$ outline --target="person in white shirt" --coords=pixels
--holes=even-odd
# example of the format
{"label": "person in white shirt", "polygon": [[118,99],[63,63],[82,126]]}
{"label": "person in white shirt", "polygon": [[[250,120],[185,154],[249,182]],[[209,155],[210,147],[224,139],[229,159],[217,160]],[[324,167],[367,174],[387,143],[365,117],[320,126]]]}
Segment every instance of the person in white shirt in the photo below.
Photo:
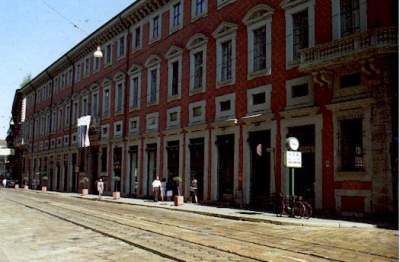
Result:
{"label": "person in white shirt", "polygon": [[7,180],[4,178],[2,182],[3,183],[3,187],[6,188]]}
{"label": "person in white shirt", "polygon": [[161,183],[161,181],[160,181],[158,176],[157,176],[152,183],[154,199],[155,202],[157,202],[159,198]]}
{"label": "person in white shirt", "polygon": [[104,183],[101,178],[100,178],[98,182],[97,183],[97,188],[99,195],[99,199],[103,198],[102,197],[102,196],[104,189]]}

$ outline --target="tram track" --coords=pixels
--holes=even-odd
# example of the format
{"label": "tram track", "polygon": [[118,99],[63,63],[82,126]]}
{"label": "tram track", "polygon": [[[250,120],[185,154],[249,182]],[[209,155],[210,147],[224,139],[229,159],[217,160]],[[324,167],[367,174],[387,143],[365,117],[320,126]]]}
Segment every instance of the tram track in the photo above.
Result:
{"label": "tram track", "polygon": [[[119,208],[111,206],[112,203],[103,204],[98,202],[94,205],[80,201],[79,206],[75,206],[77,199],[69,199],[58,197],[59,202],[54,202],[54,196],[29,197],[24,193],[22,201],[10,200],[56,217],[93,230],[115,238],[137,247],[142,248],[161,256],[177,261],[185,261],[186,255],[192,254],[195,249],[200,257],[192,257],[191,261],[198,260],[203,260],[202,249],[207,249],[208,255],[227,258],[232,261],[280,261],[298,261],[298,259],[308,261],[320,261],[324,260],[335,261],[350,261],[336,256],[338,248],[317,243],[301,241],[294,239],[282,239],[272,236],[263,236],[262,233],[255,232],[260,238],[265,237],[267,241],[263,243],[239,237],[243,232],[227,228],[224,229],[224,234],[218,233],[218,230],[210,225],[206,225],[212,230],[198,232],[194,227],[179,225],[161,221],[156,221],[141,216],[137,216]],[[125,233],[133,230],[132,236],[151,235],[151,237],[168,243],[168,247],[162,248],[149,248],[149,245],[143,245],[141,241],[132,241]],[[379,256],[355,250],[339,248],[343,250],[339,253],[349,258],[355,256],[363,261],[375,259],[391,260],[395,258]],[[240,247],[248,249],[253,249],[254,253],[245,256]],[[118,233],[111,230],[116,225],[124,230]],[[324,254],[316,253],[315,246],[319,246],[316,251],[325,250]],[[158,227],[163,228],[164,233],[154,229]],[[153,241],[152,245],[159,246],[159,241]],[[183,254],[182,259],[175,257],[176,254]],[[168,251],[170,246],[179,248]],[[183,231],[186,235],[178,235]],[[213,254],[209,251],[217,252],[219,254]],[[238,249],[232,248],[228,246],[238,247]],[[278,245],[285,242],[284,246]],[[263,250],[267,255],[263,256]],[[85,217],[86,221],[81,218]],[[194,238],[197,234],[198,238]]]}

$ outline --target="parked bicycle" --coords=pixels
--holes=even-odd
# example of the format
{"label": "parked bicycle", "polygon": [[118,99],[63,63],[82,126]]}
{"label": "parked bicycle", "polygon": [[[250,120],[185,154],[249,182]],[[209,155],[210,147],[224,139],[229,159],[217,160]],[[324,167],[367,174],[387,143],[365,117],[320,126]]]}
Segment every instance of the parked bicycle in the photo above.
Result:
{"label": "parked bicycle", "polygon": [[277,195],[275,213],[276,211],[277,216],[283,216],[284,213],[290,217],[302,218],[306,218],[307,219],[311,217],[313,212],[312,206],[305,200],[304,200],[302,196],[285,196],[281,193]]}

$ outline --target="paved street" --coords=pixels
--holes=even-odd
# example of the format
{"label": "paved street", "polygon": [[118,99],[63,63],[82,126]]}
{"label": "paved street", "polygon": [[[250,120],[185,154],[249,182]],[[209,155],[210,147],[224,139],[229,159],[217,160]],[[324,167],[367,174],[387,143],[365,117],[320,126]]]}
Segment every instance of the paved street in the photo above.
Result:
{"label": "paved street", "polygon": [[63,196],[38,193],[28,191],[2,190],[0,197],[0,261],[86,261],[90,259],[94,261],[163,261],[167,260],[178,261],[398,261],[398,231],[369,228],[336,228],[278,225],[238,221],[156,208],[118,204],[101,201],[93,201]]}

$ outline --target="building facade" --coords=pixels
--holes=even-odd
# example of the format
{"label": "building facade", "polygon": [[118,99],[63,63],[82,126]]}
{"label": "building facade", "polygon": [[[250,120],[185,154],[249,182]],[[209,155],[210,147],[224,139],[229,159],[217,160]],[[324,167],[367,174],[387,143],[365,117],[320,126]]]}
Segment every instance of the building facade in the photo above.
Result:
{"label": "building facade", "polygon": [[[199,183],[199,199],[204,202],[226,202],[264,208],[273,193],[289,193],[289,171],[283,164],[286,137],[298,137],[303,158],[303,167],[295,170],[295,194],[305,196],[318,211],[348,214],[392,213],[397,197],[393,185],[397,183],[397,141],[397,35],[396,0],[382,4],[374,0],[253,0],[138,0],[70,50],[21,89],[26,105],[26,119],[22,126],[26,150],[23,155],[23,177],[31,184],[47,175],[49,189],[65,192],[78,191],[82,177],[89,177],[89,191],[95,192],[95,180],[101,177],[106,180],[106,192],[119,190],[123,196],[145,197],[151,194],[151,182],[156,175],[165,178],[182,177],[181,190],[188,197],[190,180],[195,177]],[[77,146],[77,118],[87,115],[92,117],[90,132],[91,147],[83,148]],[[92,56],[97,45],[101,45],[104,56],[100,59]]]}

